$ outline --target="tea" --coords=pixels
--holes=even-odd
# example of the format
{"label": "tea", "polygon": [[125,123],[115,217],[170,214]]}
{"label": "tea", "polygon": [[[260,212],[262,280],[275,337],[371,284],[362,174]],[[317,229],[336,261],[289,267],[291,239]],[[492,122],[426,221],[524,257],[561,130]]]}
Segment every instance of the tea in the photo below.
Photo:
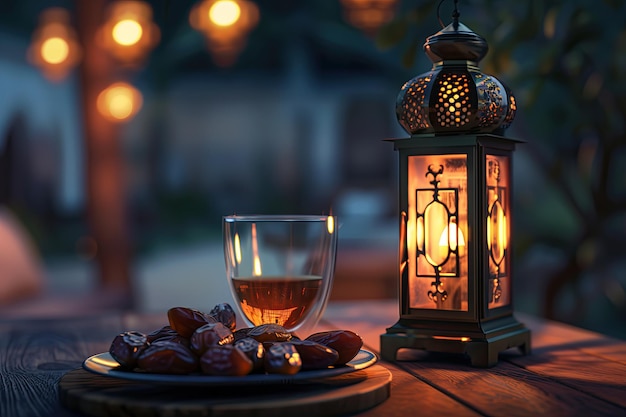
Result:
{"label": "tea", "polygon": [[301,320],[313,310],[315,305],[322,282],[322,276],[279,276],[273,277],[267,276],[232,278],[232,282],[241,310],[254,325],[271,323],[280,325],[290,329],[300,324]]}

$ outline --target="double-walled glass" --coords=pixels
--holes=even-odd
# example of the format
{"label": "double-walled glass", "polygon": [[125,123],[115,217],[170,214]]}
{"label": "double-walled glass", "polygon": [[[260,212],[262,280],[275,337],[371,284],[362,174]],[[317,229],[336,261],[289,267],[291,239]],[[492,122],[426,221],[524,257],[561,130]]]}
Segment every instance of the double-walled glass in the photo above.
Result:
{"label": "double-walled glass", "polygon": [[335,216],[293,215],[253,215],[245,216],[233,215],[223,217],[223,232],[226,272],[232,294],[240,313],[249,326],[272,323],[281,325],[290,331],[310,331],[324,312],[332,286],[336,256],[337,238],[337,220]]}

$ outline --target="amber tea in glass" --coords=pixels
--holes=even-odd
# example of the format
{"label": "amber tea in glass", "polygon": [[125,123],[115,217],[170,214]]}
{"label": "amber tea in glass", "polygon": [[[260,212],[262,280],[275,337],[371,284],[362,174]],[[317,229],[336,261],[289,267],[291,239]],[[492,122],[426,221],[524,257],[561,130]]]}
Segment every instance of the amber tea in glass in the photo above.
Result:
{"label": "amber tea in glass", "polygon": [[269,323],[279,324],[290,331],[310,329],[317,323],[325,308],[332,285],[336,254],[337,236],[335,216],[321,216],[303,215],[283,216],[257,215],[253,216],[226,216],[223,223],[224,249],[227,276],[233,297],[244,320],[251,326]]}

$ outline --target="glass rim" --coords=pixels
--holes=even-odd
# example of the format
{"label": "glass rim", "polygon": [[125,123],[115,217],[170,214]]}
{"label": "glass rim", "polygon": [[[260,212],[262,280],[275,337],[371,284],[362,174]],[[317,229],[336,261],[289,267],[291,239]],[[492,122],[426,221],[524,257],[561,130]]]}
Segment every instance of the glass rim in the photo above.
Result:
{"label": "glass rim", "polygon": [[333,217],[336,221],[337,215],[308,215],[298,214],[294,215],[284,214],[270,214],[266,215],[262,214],[257,214],[255,215],[231,215],[223,216],[223,221],[228,223],[243,222],[325,222],[329,217]]}

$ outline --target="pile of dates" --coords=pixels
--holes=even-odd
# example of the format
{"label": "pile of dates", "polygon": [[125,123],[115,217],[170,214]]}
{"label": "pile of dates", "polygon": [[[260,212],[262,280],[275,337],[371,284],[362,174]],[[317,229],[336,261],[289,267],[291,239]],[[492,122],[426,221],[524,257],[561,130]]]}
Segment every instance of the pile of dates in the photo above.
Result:
{"label": "pile of dates", "polygon": [[362,339],[356,333],[346,330],[337,330],[315,333],[302,340],[281,326],[274,324],[265,324],[255,327],[236,329],[236,315],[228,303],[217,304],[209,313],[185,307],[170,308],[167,313],[169,324],[149,334],[129,331],[116,335],[108,351],[123,369],[152,373],[181,374],[198,373],[221,376],[241,376],[253,373],[295,374],[301,370],[323,369],[332,366],[344,365],[356,356],[363,344]]}

